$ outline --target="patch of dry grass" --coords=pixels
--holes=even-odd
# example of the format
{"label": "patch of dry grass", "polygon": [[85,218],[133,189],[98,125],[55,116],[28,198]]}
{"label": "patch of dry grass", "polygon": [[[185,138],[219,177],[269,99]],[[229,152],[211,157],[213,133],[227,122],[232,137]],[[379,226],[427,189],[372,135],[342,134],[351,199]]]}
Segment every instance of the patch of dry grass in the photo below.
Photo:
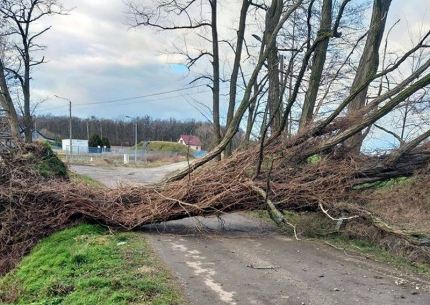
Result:
{"label": "patch of dry grass", "polygon": [[371,211],[381,217],[386,221],[399,227],[399,228],[425,234],[430,234],[430,175],[418,175],[410,179],[385,188],[378,189],[370,195],[370,201],[366,207]]}

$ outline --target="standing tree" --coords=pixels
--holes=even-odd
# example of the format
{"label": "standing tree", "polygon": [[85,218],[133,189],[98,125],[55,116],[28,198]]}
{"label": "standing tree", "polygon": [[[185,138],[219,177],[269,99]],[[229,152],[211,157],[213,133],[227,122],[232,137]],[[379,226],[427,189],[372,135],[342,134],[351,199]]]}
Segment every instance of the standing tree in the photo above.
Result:
{"label": "standing tree", "polygon": [[[375,96],[370,92],[371,84],[393,75],[411,55],[425,47],[429,37],[428,33],[411,49],[403,54],[399,54],[394,62],[378,73],[378,55],[380,43],[384,33],[386,20],[391,0],[374,0],[373,13],[369,27],[365,35],[357,33],[355,42],[351,41],[349,50],[345,58],[331,55],[331,60],[336,61],[336,68],[329,70],[324,68],[324,58],[318,54],[325,54],[327,39],[339,36],[338,29],[343,12],[348,1],[343,1],[338,11],[338,15],[331,31],[327,31],[330,17],[330,1],[323,2],[320,29],[315,39],[312,39],[311,28],[312,5],[315,1],[306,2],[298,0],[292,3],[285,1],[288,5],[275,25],[268,39],[266,38],[251,76],[244,90],[244,94],[222,141],[205,157],[195,161],[186,169],[170,179],[171,181],[185,177],[190,172],[201,166],[221,153],[237,133],[245,113],[255,100],[252,96],[253,87],[259,76],[265,72],[264,68],[273,49],[271,47],[279,36],[281,30],[285,30],[292,15],[300,8],[306,8],[308,18],[301,22],[302,33],[308,33],[297,37],[300,54],[291,58],[289,66],[295,67],[283,109],[280,128],[266,142],[264,136],[260,140],[260,155],[255,177],[259,175],[262,161],[265,157],[264,148],[277,141],[290,138],[283,147],[282,154],[292,153],[291,157],[286,162],[302,162],[314,154],[328,154],[334,151],[341,153],[340,144],[349,146],[350,141],[353,145],[349,151],[358,151],[367,130],[384,117],[391,115],[399,105],[413,95],[426,89],[430,84],[430,75],[426,74],[430,65],[430,60],[425,61],[411,74],[398,80],[395,86],[390,86]],[[341,80],[347,84],[328,87],[333,97],[329,107],[324,106],[324,113],[312,121],[307,128],[295,134],[286,133],[285,127],[290,117],[297,122],[297,117],[307,117],[310,111],[302,115],[300,104],[306,97],[306,93],[310,91],[316,92],[320,83],[320,73],[337,77],[351,59],[362,39],[367,36],[367,40],[363,48],[358,68],[352,76],[352,84],[348,84],[349,78]],[[420,143],[429,134],[425,132],[407,147],[406,152]],[[263,120],[265,131],[273,122],[273,113],[267,121]],[[308,68],[313,56],[314,60],[310,73]],[[313,100],[315,93],[307,97]],[[272,6],[276,4],[277,0],[272,0]],[[359,144],[354,140],[360,136]],[[266,10],[266,14],[270,14],[271,10]]]}
{"label": "standing tree", "polygon": [[[374,77],[379,67],[379,53],[380,47],[384,33],[387,18],[391,2],[391,0],[375,0],[373,6],[373,10],[366,43],[358,67],[351,89],[351,93],[361,87],[370,78]],[[360,91],[360,93],[348,104],[348,110],[352,116],[357,114],[365,107],[367,100],[367,96],[369,88],[369,84]],[[345,145],[348,151],[354,154],[359,154],[364,138],[364,136],[360,131],[346,141]]]}
{"label": "standing tree", "polygon": [[[220,66],[219,49],[218,26],[218,5],[217,0],[212,0],[198,1],[194,0],[188,1],[183,0],[177,1],[156,0],[153,6],[140,5],[138,0],[131,0],[129,3],[130,10],[134,17],[134,25],[150,27],[165,31],[192,31],[204,40],[210,41],[210,50],[195,50],[198,54],[191,54],[194,52],[180,51],[180,53],[186,57],[188,70],[203,58],[209,57],[212,65],[212,76],[204,75],[196,78],[193,82],[200,80],[209,80],[210,84],[208,85],[212,91],[212,112],[214,132],[217,144],[221,141],[220,106]],[[197,19],[189,17],[196,11],[203,11],[203,6],[208,6],[210,11],[207,17],[203,12]],[[210,39],[205,38],[205,35],[200,32],[210,28]],[[172,15],[178,17],[171,21]]]}
{"label": "standing tree", "polygon": [[17,113],[12,100],[7,83],[5,72],[4,61],[4,54],[5,46],[0,36],[0,104],[1,108],[5,111],[9,125],[9,130],[10,128],[11,135],[14,140],[20,140],[20,132],[18,118]]}
{"label": "standing tree", "polygon": [[[130,10],[134,17],[134,25],[150,27],[165,31],[184,31],[195,34],[202,42],[211,44],[206,48],[190,48],[186,43],[185,50],[179,50],[179,53],[185,57],[188,69],[190,69],[199,62],[209,59],[212,69],[210,75],[199,75],[192,81],[209,81],[208,85],[211,89],[212,93],[212,121],[215,138],[215,145],[220,144],[222,137],[222,133],[220,119],[220,90],[221,76],[220,43],[227,43],[234,52],[234,59],[232,64],[230,80],[230,87],[228,101],[227,126],[231,125],[236,104],[237,94],[237,84],[240,71],[243,49],[245,42],[246,23],[248,10],[251,5],[256,5],[250,0],[242,0],[237,32],[237,37],[235,43],[219,38],[218,20],[219,6],[218,0],[206,0],[202,1],[190,0],[169,1],[167,0],[156,0],[152,6],[138,4],[144,1],[136,0],[129,0],[129,4]],[[231,155],[231,148],[229,144],[226,149],[226,156]],[[210,31],[210,36],[206,31]]]}
{"label": "standing tree", "polygon": [[101,137],[97,134],[92,134],[94,135],[90,136],[89,143],[88,142],[89,147],[102,147],[103,145],[103,141]]}
{"label": "standing tree", "polygon": [[9,38],[16,52],[17,66],[14,68],[5,68],[11,74],[18,80],[22,90],[23,102],[24,131],[25,137],[25,141],[29,143],[32,141],[32,133],[33,125],[31,107],[31,76],[32,68],[45,63],[45,57],[35,58],[35,54],[45,49],[45,47],[36,41],[52,27],[46,27],[41,30],[36,27],[36,23],[45,17],[66,13],[61,4],[56,0],[0,0],[0,17],[7,22],[7,28],[5,33]]}

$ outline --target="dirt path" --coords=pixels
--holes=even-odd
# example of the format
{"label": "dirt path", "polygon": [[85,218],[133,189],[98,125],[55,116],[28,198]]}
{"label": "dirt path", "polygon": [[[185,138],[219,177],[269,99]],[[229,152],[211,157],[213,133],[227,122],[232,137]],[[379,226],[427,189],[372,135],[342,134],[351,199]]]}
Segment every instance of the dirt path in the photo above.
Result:
{"label": "dirt path", "polygon": [[[412,275],[404,274],[387,265],[376,263],[366,259],[349,255],[321,243],[305,241],[296,241],[278,233],[273,226],[241,214],[223,215],[223,224],[217,218],[199,219],[188,219],[150,226],[145,229],[153,247],[169,269],[173,271],[191,303],[195,305],[312,305],[377,305],[408,305],[413,304],[430,305],[430,282]],[[88,175],[112,187],[118,181],[128,183],[152,183],[160,179],[171,170],[175,170],[179,164],[155,169],[141,169],[113,170],[78,167],[72,167],[76,172]],[[135,174],[130,175],[129,170]]]}
{"label": "dirt path", "polygon": [[71,170],[79,174],[85,175],[98,181],[109,187],[116,187],[121,184],[126,185],[142,185],[155,183],[160,181],[167,175],[184,168],[187,166],[187,162],[179,162],[158,167],[150,168],[140,168],[118,167],[100,167],[92,166],[72,165]]}

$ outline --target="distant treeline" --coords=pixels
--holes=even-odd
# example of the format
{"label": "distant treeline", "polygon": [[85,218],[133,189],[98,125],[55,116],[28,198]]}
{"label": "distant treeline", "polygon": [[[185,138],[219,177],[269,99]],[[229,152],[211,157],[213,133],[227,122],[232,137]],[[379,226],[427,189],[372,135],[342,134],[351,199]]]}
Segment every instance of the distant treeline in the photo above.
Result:
{"label": "distant treeline", "polygon": [[[138,125],[138,141],[177,141],[181,134],[190,134],[199,136],[203,143],[204,149],[209,149],[211,145],[211,136],[207,133],[211,133],[211,124],[192,120],[184,121],[173,119],[164,120],[162,119],[154,119],[148,116],[137,119]],[[108,138],[111,144],[115,146],[129,146],[134,145],[135,137],[135,120],[123,120],[101,119],[94,117],[87,119],[73,117],[72,122],[73,138],[80,139],[87,139],[92,135],[96,134],[102,137]],[[35,128],[49,137],[58,139],[69,138],[69,118],[64,116],[41,115],[35,118]]]}

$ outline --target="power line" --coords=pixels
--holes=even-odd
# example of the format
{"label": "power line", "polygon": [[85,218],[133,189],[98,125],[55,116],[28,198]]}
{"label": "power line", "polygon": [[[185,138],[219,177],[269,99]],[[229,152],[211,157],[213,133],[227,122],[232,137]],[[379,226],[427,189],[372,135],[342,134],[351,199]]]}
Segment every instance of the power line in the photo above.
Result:
{"label": "power line", "polygon": [[190,87],[161,92],[146,95],[131,97],[117,99],[104,101],[80,104],[75,104],[78,105],[90,105],[103,104],[114,103],[124,101],[133,100],[150,97],[158,96],[172,93],[184,91],[204,86],[207,86],[202,84],[203,85],[197,85]]}
{"label": "power line", "polygon": [[[180,92],[201,87],[205,86],[207,85],[202,84],[198,85],[167,91],[158,92],[150,94],[138,96],[122,98],[110,100],[101,101],[86,103],[74,103],[73,106],[76,107],[82,107],[94,105],[107,104],[111,104],[126,101],[128,101],[152,97],[164,95],[177,92]],[[63,106],[55,106],[57,107],[52,107],[44,109],[43,108],[43,107],[39,110],[43,111],[47,111],[56,109],[63,108]],[[155,100],[147,100],[143,101],[140,101],[122,104],[123,105],[137,103],[153,101],[157,101]],[[172,96],[168,98],[181,97],[181,95],[180,95],[178,96]],[[200,94],[204,92],[201,92],[197,94]],[[156,99],[159,100],[163,100],[161,99]]]}

